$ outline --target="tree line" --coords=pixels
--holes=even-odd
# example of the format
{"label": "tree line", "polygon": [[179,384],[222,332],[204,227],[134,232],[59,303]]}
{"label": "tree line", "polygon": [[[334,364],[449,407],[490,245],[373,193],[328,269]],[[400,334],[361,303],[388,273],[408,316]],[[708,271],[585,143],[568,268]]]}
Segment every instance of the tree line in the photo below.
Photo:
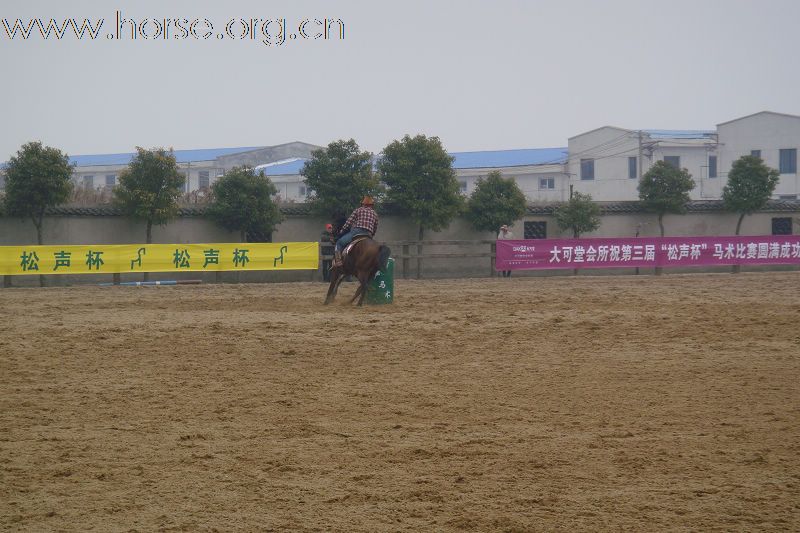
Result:
{"label": "tree line", "polygon": [[[325,148],[315,150],[300,172],[308,188],[310,208],[314,214],[332,221],[345,216],[357,206],[364,195],[373,195],[379,208],[387,208],[412,220],[417,228],[418,240],[423,241],[426,230],[440,231],[461,215],[478,231],[496,231],[503,224],[511,225],[525,215],[527,202],[513,177],[505,178],[496,170],[477,180],[475,189],[469,197],[463,195],[452,164],[453,160],[437,137],[407,135],[389,144],[378,156],[361,150],[354,139],[333,141]],[[46,209],[65,203],[72,189],[73,166],[69,164],[68,156],[57,149],[33,142],[23,145],[5,168],[6,192],[0,208],[7,215],[30,219],[36,228],[38,244],[42,244],[42,225]],[[152,225],[165,225],[178,214],[178,199],[182,193],[186,177],[180,173],[173,151],[162,148],[138,148],[129,166],[119,174],[119,184],[113,189],[113,203],[126,215],[146,223],[146,243],[152,243]],[[206,215],[224,228],[239,233],[242,242],[246,242],[249,234],[270,235],[284,218],[273,199],[277,192],[269,177],[248,167],[234,167],[213,183]],[[747,155],[734,162],[721,198],[726,210],[739,214],[736,230],[738,236],[743,218],[763,208],[777,185],[779,174],[777,170],[767,167],[760,158]],[[657,215],[662,238],[664,232],[663,215],[685,213],[695,183],[688,171],[658,160],[644,175],[638,187],[642,207]],[[576,192],[553,212],[558,226],[577,238],[600,227],[600,207],[589,195]]]}

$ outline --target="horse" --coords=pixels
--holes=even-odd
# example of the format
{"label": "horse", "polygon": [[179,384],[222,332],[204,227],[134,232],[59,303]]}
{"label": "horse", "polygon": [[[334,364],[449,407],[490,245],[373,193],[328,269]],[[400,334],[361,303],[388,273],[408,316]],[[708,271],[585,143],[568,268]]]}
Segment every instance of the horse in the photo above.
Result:
{"label": "horse", "polygon": [[343,258],[342,267],[334,266],[330,272],[330,283],[325,302],[325,306],[334,300],[340,284],[346,276],[355,276],[359,282],[359,286],[350,302],[351,304],[358,298],[358,306],[362,305],[366,294],[368,284],[375,276],[379,270],[385,270],[391,252],[389,247],[384,244],[380,244],[368,236],[356,236],[347,254]]}

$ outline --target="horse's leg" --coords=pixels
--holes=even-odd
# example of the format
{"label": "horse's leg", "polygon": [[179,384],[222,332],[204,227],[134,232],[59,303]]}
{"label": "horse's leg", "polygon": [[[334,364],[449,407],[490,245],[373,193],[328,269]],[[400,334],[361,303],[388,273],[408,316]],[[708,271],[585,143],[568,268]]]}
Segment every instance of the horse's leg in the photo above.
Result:
{"label": "horse's leg", "polygon": [[351,305],[363,292],[363,287],[360,283],[359,286],[356,291],[354,295],[350,301]]}
{"label": "horse's leg", "polygon": [[334,288],[334,296],[338,294],[338,290],[342,282],[346,279],[346,275],[344,273],[340,274],[339,278]]}
{"label": "horse's leg", "polygon": [[362,307],[365,296],[367,292],[367,288],[366,284],[362,285],[362,289],[360,298],[357,305]]}
{"label": "horse's leg", "polygon": [[330,283],[329,287],[324,304],[326,305],[333,301],[336,295],[337,290],[339,284],[343,278],[342,273],[340,268],[333,268],[330,273]]}
{"label": "horse's leg", "polygon": [[360,297],[357,305],[362,306],[365,297],[368,289],[368,284],[370,279],[370,275],[364,275],[363,273],[359,276],[360,288],[359,286],[360,293]]}

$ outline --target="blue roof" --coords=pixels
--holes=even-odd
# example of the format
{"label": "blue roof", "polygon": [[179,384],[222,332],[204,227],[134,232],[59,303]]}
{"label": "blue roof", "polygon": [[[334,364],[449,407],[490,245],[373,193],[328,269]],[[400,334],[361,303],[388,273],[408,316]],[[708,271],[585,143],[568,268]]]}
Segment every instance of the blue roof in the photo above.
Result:
{"label": "blue roof", "polygon": [[[240,147],[238,148],[196,149],[188,150],[175,150],[174,154],[178,163],[183,163],[205,161],[213,161],[216,157],[255,150],[262,147]],[[81,155],[69,157],[70,164],[75,163],[78,167],[89,166],[122,165],[128,165],[136,154],[134,153],[119,153],[117,154]]]}
{"label": "blue roof", "polygon": [[716,130],[642,130],[652,138],[657,139],[709,139],[716,135]]}
{"label": "blue roof", "polygon": [[[512,167],[533,165],[556,164],[562,164],[566,162],[568,152],[567,148],[546,148],[544,149],[525,149],[490,151],[458,152],[449,153],[454,157],[453,168],[458,169]],[[298,175],[303,166],[308,159],[299,158],[285,162],[279,162],[256,167],[257,171],[263,170],[267,176]]]}
{"label": "blue roof", "polygon": [[256,172],[263,171],[265,175],[269,176],[290,175],[296,175],[300,173],[300,171],[308,159],[304,158],[297,158],[284,162],[279,162],[271,164],[259,165],[256,168]]}
{"label": "blue roof", "polygon": [[[458,169],[511,167],[532,165],[561,164],[566,163],[569,149],[565,148],[546,148],[461,152],[453,152],[449,154],[454,157],[453,168]],[[256,150],[262,147],[242,147],[234,148],[183,150],[174,151],[178,163],[212,161],[220,156]],[[136,154],[132,153],[85,155],[71,156],[69,161],[80,167],[108,165],[128,165]],[[256,166],[257,170],[263,170],[267,176],[298,175],[308,158],[295,158],[288,161]]]}
{"label": "blue roof", "polygon": [[507,167],[552,164],[564,164],[567,160],[568,148],[558,148],[524,149],[491,151],[457,152],[449,154],[454,157],[453,168],[458,169]]}

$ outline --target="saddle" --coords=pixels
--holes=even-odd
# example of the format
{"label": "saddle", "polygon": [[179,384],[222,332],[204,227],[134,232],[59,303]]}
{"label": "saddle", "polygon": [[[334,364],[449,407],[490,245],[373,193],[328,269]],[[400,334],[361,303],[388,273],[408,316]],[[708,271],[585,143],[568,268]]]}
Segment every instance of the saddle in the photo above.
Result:
{"label": "saddle", "polygon": [[352,241],[342,250],[342,260],[344,260],[352,248],[356,244],[362,240],[370,238],[370,236],[365,234],[361,234],[363,235],[358,235],[354,237]]}

